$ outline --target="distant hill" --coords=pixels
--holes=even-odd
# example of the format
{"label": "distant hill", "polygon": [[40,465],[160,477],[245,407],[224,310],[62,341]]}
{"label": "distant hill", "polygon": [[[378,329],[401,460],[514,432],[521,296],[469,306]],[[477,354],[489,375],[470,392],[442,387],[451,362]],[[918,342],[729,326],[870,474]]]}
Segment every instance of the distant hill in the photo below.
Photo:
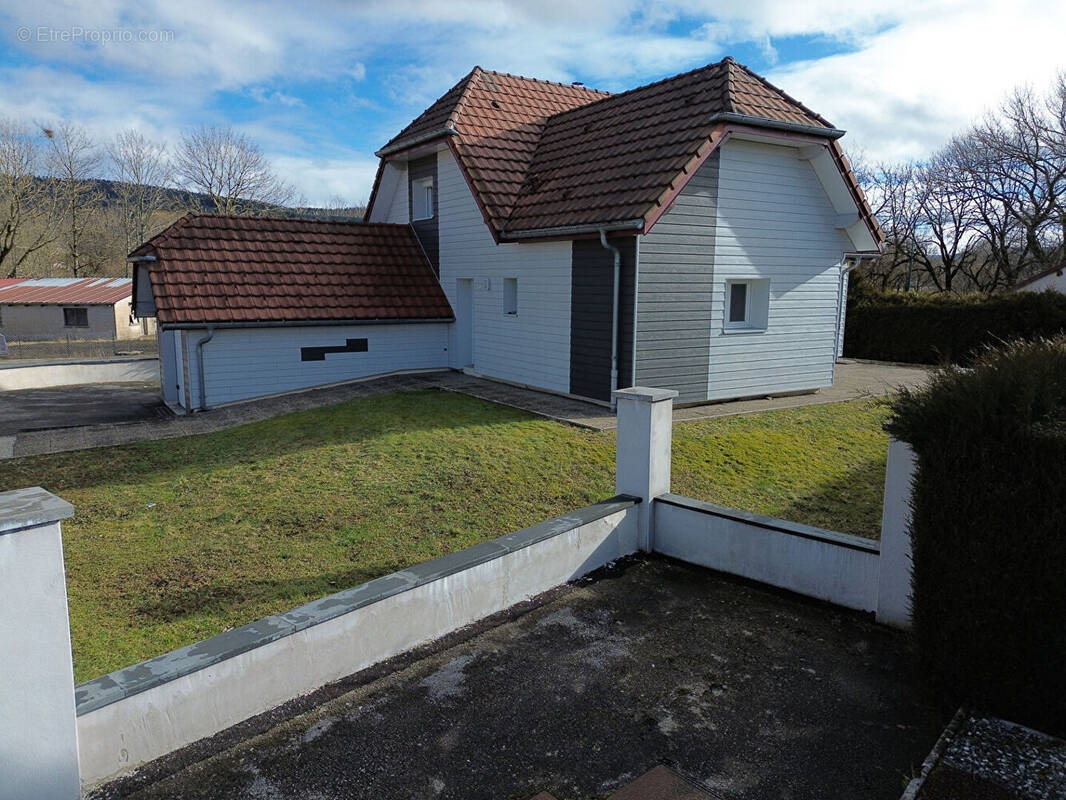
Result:
{"label": "distant hill", "polygon": [[[353,206],[340,208],[302,207],[277,206],[264,203],[247,203],[250,214],[300,218],[305,219],[324,218],[354,221],[362,221],[365,211],[364,206]],[[163,192],[164,202],[160,210],[181,213],[197,212],[202,213],[214,213],[215,207],[209,196],[205,194],[192,192],[180,188],[158,187]],[[117,204],[120,198],[119,186],[118,182],[104,179],[94,179],[92,183],[103,199],[104,205]]]}

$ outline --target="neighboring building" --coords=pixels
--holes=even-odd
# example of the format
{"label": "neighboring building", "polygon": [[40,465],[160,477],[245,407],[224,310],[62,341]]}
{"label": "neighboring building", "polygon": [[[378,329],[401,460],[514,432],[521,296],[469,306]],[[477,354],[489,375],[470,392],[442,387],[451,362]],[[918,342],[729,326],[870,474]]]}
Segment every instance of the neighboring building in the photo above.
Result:
{"label": "neighboring building", "polygon": [[155,332],[155,321],[150,319],[135,320],[131,316],[132,280],[127,278],[34,278],[13,280],[0,285],[0,328],[9,340],[116,339],[131,339]]}
{"label": "neighboring building", "polygon": [[1061,265],[1042,272],[1016,285],[1013,291],[1031,291],[1036,292],[1050,289],[1062,293],[1066,293],[1066,265]]}
{"label": "neighboring building", "polygon": [[[845,272],[857,259],[879,251],[883,237],[836,141],[844,132],[730,58],[719,63],[618,95],[475,69],[379,151],[381,163],[367,211],[368,229],[412,237],[454,314],[454,321],[433,320],[443,338],[436,359],[419,359],[419,364],[468,370],[484,376],[608,403],[613,387],[638,384],[677,389],[684,404],[813,390],[831,385],[843,315]],[[138,265],[138,298],[158,303],[163,330],[185,331],[179,364],[196,364],[189,342],[216,334],[204,352],[207,405],[341,378],[334,370],[319,376],[297,359],[307,334],[297,325],[321,325],[327,296],[310,286],[282,318],[247,319],[220,302],[209,319],[166,317],[161,303],[172,285],[196,284],[200,270],[247,249],[258,253],[227,285],[234,298],[256,291],[264,298],[291,288],[292,257],[269,249],[332,236],[329,222],[304,222],[300,232],[276,230],[266,240],[231,221],[200,217],[176,225],[219,226],[213,239],[208,227],[179,261],[158,246],[173,228],[133,255],[152,260]],[[270,353],[243,351],[250,375],[237,390],[212,385],[210,364],[234,359],[238,344],[215,344],[223,326],[286,326],[287,333],[273,333]],[[342,357],[366,364],[355,371],[413,368],[392,358],[375,365],[371,350]],[[394,255],[377,249],[382,280],[390,276]],[[316,262],[315,248],[301,245],[301,270]],[[278,383],[279,370],[294,377]]]}

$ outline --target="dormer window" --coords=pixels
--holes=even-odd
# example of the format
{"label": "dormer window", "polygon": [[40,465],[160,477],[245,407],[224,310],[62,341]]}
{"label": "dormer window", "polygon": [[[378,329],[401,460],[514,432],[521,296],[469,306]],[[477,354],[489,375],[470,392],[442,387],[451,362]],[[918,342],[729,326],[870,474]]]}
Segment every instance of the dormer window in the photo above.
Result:
{"label": "dormer window", "polygon": [[411,184],[412,198],[412,220],[422,220],[434,217],[434,182],[431,177],[422,179],[413,180]]}

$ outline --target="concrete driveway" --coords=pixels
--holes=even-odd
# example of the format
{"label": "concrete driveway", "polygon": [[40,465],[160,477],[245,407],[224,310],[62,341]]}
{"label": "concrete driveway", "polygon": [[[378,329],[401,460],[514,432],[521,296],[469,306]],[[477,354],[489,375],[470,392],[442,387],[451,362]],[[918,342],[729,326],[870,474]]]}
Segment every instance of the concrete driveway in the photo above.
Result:
{"label": "concrete driveway", "polygon": [[128,422],[157,418],[168,414],[162,402],[158,384],[150,382],[97,384],[68,386],[0,392],[0,436],[12,436],[20,432]]}

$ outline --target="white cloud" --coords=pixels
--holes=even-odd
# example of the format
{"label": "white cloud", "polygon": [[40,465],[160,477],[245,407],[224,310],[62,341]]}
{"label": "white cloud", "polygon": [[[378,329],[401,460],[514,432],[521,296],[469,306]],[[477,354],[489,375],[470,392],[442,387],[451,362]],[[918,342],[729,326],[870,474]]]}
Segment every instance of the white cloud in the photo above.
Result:
{"label": "white cloud", "polygon": [[1001,101],[1014,86],[1029,82],[1042,91],[1066,64],[1061,35],[1066,28],[1066,5],[1031,1],[1005,3],[986,1],[967,4],[963,10],[954,4],[927,8],[885,31],[864,37],[858,51],[781,67],[767,77],[850,133],[844,143],[860,144],[872,160],[893,160],[923,157]]}
{"label": "white cloud", "polygon": [[[351,142],[331,126],[341,104],[360,113],[360,132],[379,145],[477,63],[489,68],[564,81],[580,78],[599,88],[619,90],[715,60],[741,44],[759,49],[773,66],[767,77],[850,132],[845,144],[861,144],[872,159],[923,156],[999,99],[1013,86],[1027,80],[1042,88],[1066,62],[1060,42],[1066,26],[1066,5],[1052,0],[901,0],[891,3],[856,3],[852,0],[667,0],[653,4],[632,0],[394,0],[388,3],[317,2],[307,6],[281,0],[181,1],[72,0],[66,3],[11,3],[0,11],[0,35],[33,66],[0,68],[0,112],[35,119],[73,118],[102,133],[130,125],[171,141],[188,124],[227,122],[216,101],[222,91],[256,100],[258,106],[235,123],[273,153],[312,199],[367,194],[373,174],[371,154],[351,155]],[[65,31],[76,26],[86,30],[173,32],[171,41],[15,41],[17,28]],[[797,62],[783,37],[816,37],[846,45],[848,53]],[[333,86],[326,108],[315,107],[300,90],[318,84]],[[304,155],[317,148],[334,159],[318,166]],[[343,189],[336,176],[362,182]]]}
{"label": "white cloud", "polygon": [[326,159],[274,154],[271,159],[276,171],[285,181],[294,184],[310,205],[325,206],[338,197],[343,199],[347,205],[359,205],[367,202],[378,164],[376,158],[353,155],[346,158]]}

